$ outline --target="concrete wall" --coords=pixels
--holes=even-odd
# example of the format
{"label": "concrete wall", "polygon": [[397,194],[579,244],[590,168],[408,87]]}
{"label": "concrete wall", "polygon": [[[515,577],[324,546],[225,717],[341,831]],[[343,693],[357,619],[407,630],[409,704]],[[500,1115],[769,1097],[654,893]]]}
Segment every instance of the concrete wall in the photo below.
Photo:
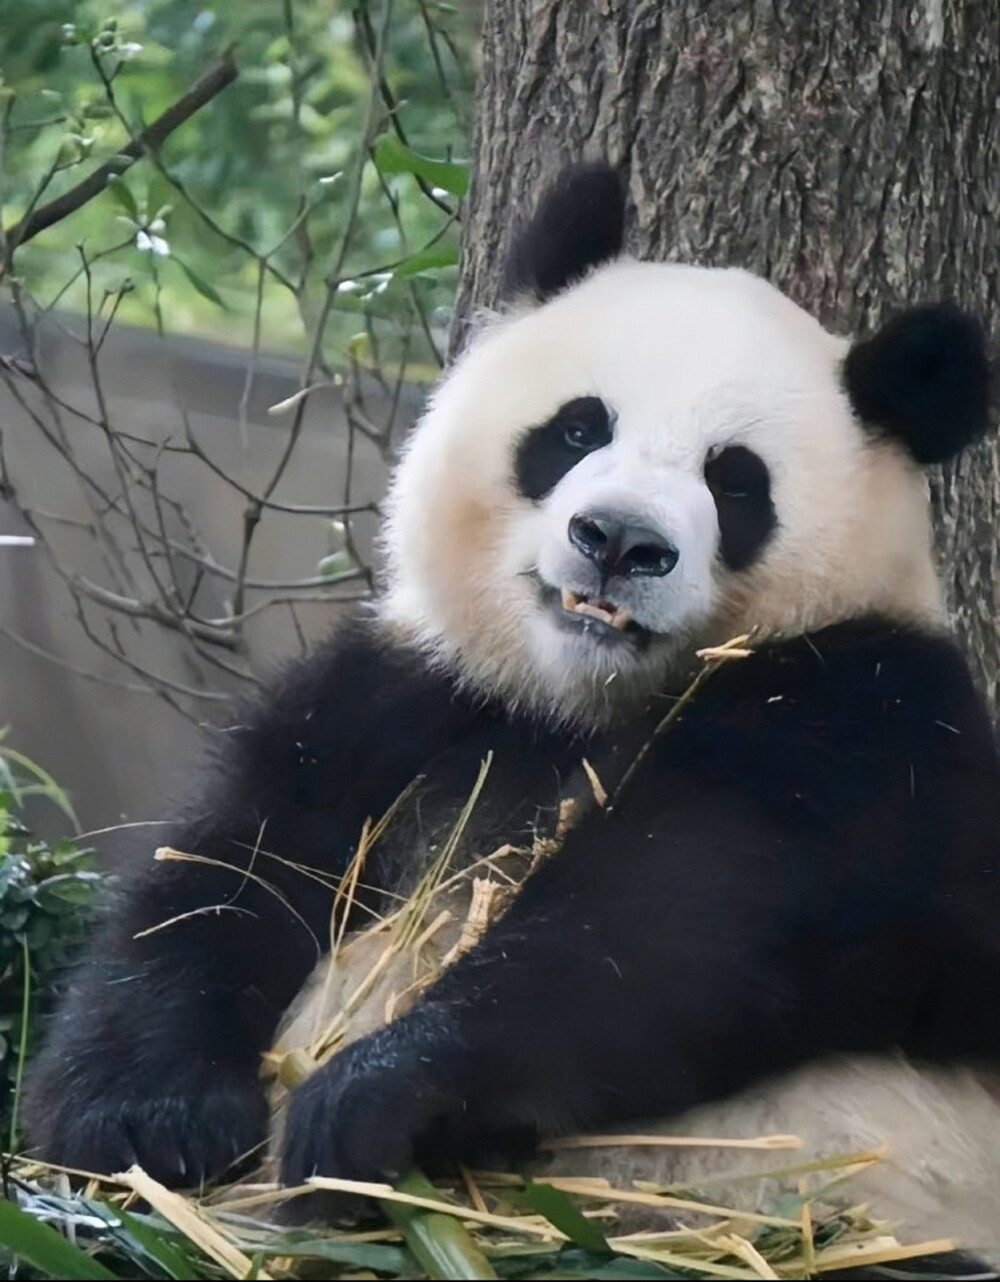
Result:
{"label": "concrete wall", "polygon": [[[8,741],[44,765],[70,792],[87,829],[129,820],[163,818],[201,751],[204,733],[157,697],[86,679],[0,635],[0,726],[9,726]],[[267,358],[259,362],[243,440],[236,415],[246,377],[248,355],[197,341],[161,340],[146,331],[119,329],[112,332],[102,350],[100,367],[112,422],[145,440],[183,439],[182,407],[200,441],[223,470],[254,492],[266,481],[287,439],[287,418],[270,417],[266,411],[297,388],[296,367],[289,361]],[[91,644],[81,631],[72,600],[41,547],[0,549],[0,625],[83,672],[136,681]],[[0,425],[8,470],[21,503],[68,518],[87,520],[87,505],[76,477],[1,384]],[[342,498],[348,435],[339,393],[330,388],[310,397],[303,436],[275,498],[298,504],[337,504]],[[184,502],[216,560],[233,566],[238,552],[244,501],[237,492],[191,458],[164,458],[163,489]],[[324,518],[267,512],[260,525],[250,567],[252,575],[265,580],[308,579],[330,547],[330,528]],[[72,336],[82,323],[65,317],[42,332],[39,363],[59,397],[92,409],[95,400],[84,348]],[[130,649],[137,647],[143,661],[186,685],[233,684],[193,657],[186,642],[152,624],[122,621]],[[249,624],[247,662],[258,672],[301,645],[290,611],[280,606]],[[100,549],[77,526],[49,523],[54,550],[65,566],[111,587]],[[66,418],[66,426],[86,467],[110,487],[115,483],[101,429]],[[378,499],[384,488],[386,465],[373,447],[361,443],[354,466],[354,502]],[[332,624],[339,608],[324,602],[296,607],[304,634],[313,638]],[[12,316],[0,312],[0,358],[25,354]],[[15,502],[0,498],[0,535],[25,533]],[[377,522],[367,515],[356,521],[356,532],[367,555]],[[226,705],[195,703],[205,721],[225,719]],[[402,417],[412,422],[421,394],[408,392]],[[227,585],[220,583],[214,595],[221,614]]]}

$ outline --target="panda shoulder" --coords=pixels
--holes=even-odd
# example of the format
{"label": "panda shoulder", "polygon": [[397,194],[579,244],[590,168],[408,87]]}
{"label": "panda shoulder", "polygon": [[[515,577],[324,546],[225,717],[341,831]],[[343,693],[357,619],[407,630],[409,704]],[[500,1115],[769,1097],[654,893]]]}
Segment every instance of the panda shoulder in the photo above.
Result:
{"label": "panda shoulder", "polygon": [[900,741],[913,745],[947,742],[953,752],[995,764],[996,754],[993,729],[986,705],[975,684],[966,661],[955,642],[941,630],[876,617],[843,622],[771,649],[759,675],[762,680],[781,672],[781,688],[795,696],[796,707],[821,706],[838,709],[840,719],[861,737],[874,722],[891,729]]}
{"label": "panda shoulder", "polygon": [[475,712],[460,695],[450,672],[434,668],[416,648],[396,640],[368,613],[360,613],[348,619],[308,653],[276,670],[253,697],[243,702],[231,724],[218,732],[215,759],[222,772],[263,783],[268,779],[302,777],[304,765],[320,772],[336,770],[347,779],[398,763],[401,770],[422,762],[460,735]]}

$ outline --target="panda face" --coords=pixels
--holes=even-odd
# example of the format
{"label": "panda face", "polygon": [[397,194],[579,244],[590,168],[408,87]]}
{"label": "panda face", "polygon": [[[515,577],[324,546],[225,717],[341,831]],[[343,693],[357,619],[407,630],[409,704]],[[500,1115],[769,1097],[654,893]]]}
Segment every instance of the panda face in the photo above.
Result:
{"label": "panda face", "polygon": [[594,722],[688,672],[693,650],[754,626],[766,633],[796,632],[869,611],[925,620],[938,610],[922,474],[900,448],[863,432],[842,387],[845,345],[765,282],[740,271],[620,262],[604,267],[535,310],[518,312],[488,327],[447,377],[411,438],[392,485],[384,544],[389,578],[381,609],[385,618],[480,689]]}

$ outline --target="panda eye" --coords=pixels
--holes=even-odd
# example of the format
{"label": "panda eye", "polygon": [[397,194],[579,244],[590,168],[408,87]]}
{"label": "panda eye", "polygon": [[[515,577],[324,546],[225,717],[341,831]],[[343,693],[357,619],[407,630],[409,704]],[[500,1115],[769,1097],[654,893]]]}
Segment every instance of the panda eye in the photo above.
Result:
{"label": "panda eye", "polygon": [[761,553],[777,526],[777,516],[771,497],[770,473],[764,460],[752,450],[741,444],[710,450],[704,462],[704,480],[716,504],[719,529],[721,559],[731,570],[740,571],[751,565]]}
{"label": "panda eye", "polygon": [[704,474],[707,484],[717,499],[722,498],[734,501],[749,501],[767,499],[769,491],[769,477],[766,467],[756,454],[742,446],[721,447],[716,445],[707,452],[704,467]]}
{"label": "panda eye", "polygon": [[563,442],[574,452],[586,453],[606,446],[612,440],[612,422],[607,406],[597,397],[584,397],[568,403],[558,413],[553,423],[561,425]]}
{"label": "panda eye", "polygon": [[579,450],[589,450],[602,443],[595,440],[595,433],[591,426],[581,423],[568,423],[564,429],[564,440],[571,448]]}
{"label": "panda eye", "polygon": [[537,503],[545,498],[565,476],[588,455],[611,444],[614,434],[613,413],[600,397],[584,395],[565,403],[545,422],[529,429],[519,441],[515,452],[514,471],[518,494]]}

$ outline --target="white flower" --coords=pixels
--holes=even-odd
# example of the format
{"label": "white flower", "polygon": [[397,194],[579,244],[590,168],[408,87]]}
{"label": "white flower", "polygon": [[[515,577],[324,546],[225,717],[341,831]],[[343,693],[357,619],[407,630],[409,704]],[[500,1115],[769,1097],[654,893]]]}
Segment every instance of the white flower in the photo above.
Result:
{"label": "white flower", "polygon": [[159,235],[150,234],[143,230],[139,230],[136,236],[136,248],[145,252],[151,252],[157,256],[164,257],[170,255],[170,248],[168,242]]}

